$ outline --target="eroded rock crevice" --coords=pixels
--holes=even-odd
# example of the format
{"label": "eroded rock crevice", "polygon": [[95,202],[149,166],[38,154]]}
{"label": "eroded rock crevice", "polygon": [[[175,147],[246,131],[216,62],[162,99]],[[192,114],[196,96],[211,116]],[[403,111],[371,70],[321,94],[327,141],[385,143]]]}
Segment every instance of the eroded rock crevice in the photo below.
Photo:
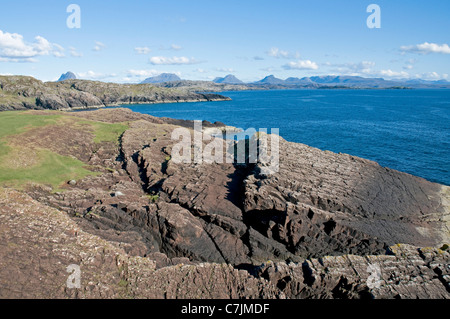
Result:
{"label": "eroded rock crevice", "polygon": [[[114,122],[128,122],[129,128],[121,135],[119,145],[99,149],[86,145],[85,150],[95,149],[95,156],[79,156],[88,165],[106,165],[98,176],[90,176],[66,185],[64,192],[55,193],[43,186],[32,186],[26,191],[34,200],[69,214],[73,222],[85,232],[119,246],[128,256],[153,260],[156,269],[170,273],[177,264],[198,267],[202,264],[227,264],[227,270],[221,270],[225,277],[243,272],[278,296],[293,298],[357,298],[449,296],[449,254],[438,249],[449,236],[442,224],[449,213],[441,186],[410,175],[383,168],[376,163],[347,155],[321,151],[304,145],[280,141],[280,167],[277,173],[263,176],[261,164],[176,164],[171,157],[172,146],[171,132],[176,127],[173,122],[120,110],[102,110],[90,112],[80,112],[72,116]],[[368,289],[367,282],[370,275],[367,269],[372,264],[378,265],[382,271],[378,290]],[[176,123],[191,129],[192,122]],[[428,251],[413,247],[428,246],[435,247]],[[415,285],[413,291],[406,286],[411,282]],[[237,292],[230,288],[230,295]]]}

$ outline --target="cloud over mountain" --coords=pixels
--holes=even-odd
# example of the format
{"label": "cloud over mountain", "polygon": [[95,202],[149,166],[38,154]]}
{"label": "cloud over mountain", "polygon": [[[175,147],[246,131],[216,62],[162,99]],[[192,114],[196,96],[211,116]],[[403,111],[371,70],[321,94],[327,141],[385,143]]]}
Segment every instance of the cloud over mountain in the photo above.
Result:
{"label": "cloud over mountain", "polygon": [[309,60],[300,60],[296,61],[292,61],[282,66],[285,70],[317,70],[319,67],[316,63]]}
{"label": "cloud over mountain", "polygon": [[447,44],[442,44],[430,43],[426,42],[421,44],[409,46],[403,46],[399,49],[404,52],[423,54],[437,53],[446,54],[450,54],[450,46]]}
{"label": "cloud over mountain", "polygon": [[184,57],[178,57],[174,56],[174,57],[155,56],[150,58],[149,62],[154,65],[181,65],[185,64],[186,65],[190,64],[194,64],[201,63],[199,62],[193,58]]}

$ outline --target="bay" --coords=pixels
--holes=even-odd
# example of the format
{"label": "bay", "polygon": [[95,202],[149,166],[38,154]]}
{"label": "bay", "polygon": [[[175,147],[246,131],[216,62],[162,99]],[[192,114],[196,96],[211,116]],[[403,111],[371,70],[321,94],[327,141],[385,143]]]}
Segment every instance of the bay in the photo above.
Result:
{"label": "bay", "polygon": [[233,101],[163,104],[155,104],[123,105],[134,111],[160,117],[167,117],[179,119],[217,121],[244,129],[278,128],[281,136],[288,141],[303,143],[324,150],[346,153],[375,161],[381,165],[422,177],[433,182],[450,185],[450,90],[325,90],[282,90],[223,92],[221,94],[231,97]]}

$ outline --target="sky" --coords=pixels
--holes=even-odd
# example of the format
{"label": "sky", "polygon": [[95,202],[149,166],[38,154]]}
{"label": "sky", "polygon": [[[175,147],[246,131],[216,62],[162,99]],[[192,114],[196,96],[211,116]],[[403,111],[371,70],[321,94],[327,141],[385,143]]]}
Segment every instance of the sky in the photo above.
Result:
{"label": "sky", "polygon": [[[229,0],[225,1],[209,0],[176,1],[136,0],[119,1],[81,0],[0,0],[0,75],[28,75],[44,81],[56,81],[63,72],[72,71],[78,78],[125,83],[137,83],[148,77],[165,72],[175,73],[185,80],[209,80],[231,74],[246,82],[257,81],[270,74],[280,78],[326,75],[353,75],[391,79],[403,79],[450,80],[450,0],[419,1],[415,0],[319,0],[313,1],[291,0]],[[366,11],[371,3],[379,7],[379,19],[372,19],[378,11]],[[67,10],[72,3],[80,9],[79,19],[74,19],[76,11]],[[368,21],[379,22],[379,28],[369,28]]]}

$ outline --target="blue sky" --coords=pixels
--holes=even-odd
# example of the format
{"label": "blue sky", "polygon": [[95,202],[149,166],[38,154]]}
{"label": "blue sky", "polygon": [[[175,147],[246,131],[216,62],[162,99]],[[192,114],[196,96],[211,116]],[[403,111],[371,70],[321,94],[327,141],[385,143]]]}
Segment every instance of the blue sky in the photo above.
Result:
{"label": "blue sky", "polygon": [[[178,73],[183,79],[208,80],[231,73],[245,81],[256,81],[271,73],[280,78],[333,74],[371,77],[398,78],[450,79],[450,0],[415,1],[393,0],[318,0],[314,1],[286,0],[269,1],[263,0],[218,1],[212,0],[174,1],[134,0],[122,1],[46,0],[34,1],[16,0],[2,2],[0,14],[0,74],[13,74],[30,75],[44,81],[56,80],[62,73],[73,70],[80,78],[133,83],[163,72]],[[373,3],[381,7],[381,29],[367,28],[367,6]],[[65,9],[72,3],[81,7],[81,28],[68,28],[66,22],[69,15]]]}

